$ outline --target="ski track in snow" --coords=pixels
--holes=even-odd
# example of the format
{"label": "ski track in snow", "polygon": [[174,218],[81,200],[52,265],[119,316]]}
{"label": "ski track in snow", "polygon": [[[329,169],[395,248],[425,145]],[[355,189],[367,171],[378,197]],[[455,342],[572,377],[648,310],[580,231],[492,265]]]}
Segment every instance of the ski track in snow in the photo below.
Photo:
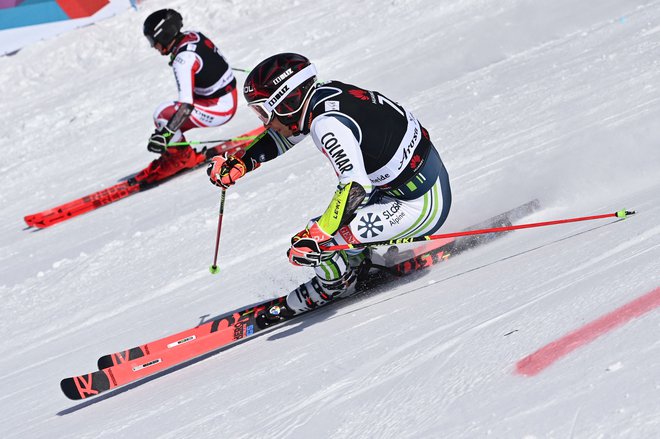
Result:
{"label": "ski track in snow", "polygon": [[[514,374],[516,361],[660,286],[660,132],[657,121],[660,117],[660,1],[572,0],[487,2],[483,0],[318,2],[154,0],[124,14],[28,47],[11,57],[0,58],[4,117],[0,237],[0,297],[2,301],[0,375],[3,438],[229,437],[528,438],[660,437],[660,316],[657,309],[635,318],[561,358],[533,378]],[[543,208],[521,223],[634,209],[639,213],[623,221],[609,220],[518,231],[447,261],[423,273],[336,304],[152,380],[82,403],[68,402],[57,386],[62,377],[92,371],[99,355],[138,345],[201,323],[227,311],[288,292],[312,274],[289,266],[285,254],[290,237],[325,208],[337,183],[330,167],[309,140],[239,182],[228,194],[220,248],[220,275],[208,275],[217,223],[218,193],[201,170],[44,231],[26,231],[21,217],[102,188],[146,165],[155,156],[145,151],[153,107],[174,97],[175,85],[165,59],[151,51],[140,32],[143,19],[160,6],[180,9],[186,23],[212,37],[235,67],[247,68],[278,51],[299,51],[315,61],[322,80],[337,79],[382,92],[412,110],[430,132],[449,170],[454,198],[452,211],[443,231],[458,230],[534,198],[540,198]],[[192,133],[191,138],[205,140],[243,133],[258,124],[242,100],[236,119],[223,128]]]}

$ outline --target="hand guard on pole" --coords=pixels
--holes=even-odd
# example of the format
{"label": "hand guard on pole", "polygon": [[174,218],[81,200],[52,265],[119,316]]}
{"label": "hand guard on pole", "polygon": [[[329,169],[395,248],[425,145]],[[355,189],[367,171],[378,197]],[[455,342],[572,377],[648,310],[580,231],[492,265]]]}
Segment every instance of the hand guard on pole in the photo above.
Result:
{"label": "hand guard on pole", "polygon": [[247,170],[245,163],[241,159],[234,156],[225,154],[213,157],[207,168],[207,174],[209,175],[211,183],[224,189],[226,189],[233,185],[237,180],[246,174]]}
{"label": "hand guard on pole", "polygon": [[163,127],[155,130],[155,131],[151,136],[148,143],[147,148],[150,152],[158,153],[162,154],[167,151],[168,144],[172,137],[174,132],[170,131],[167,127]]}
{"label": "hand guard on pole", "polygon": [[319,244],[326,243],[332,239],[332,236],[328,234],[321,229],[316,221],[312,221],[307,228],[299,232],[291,238],[291,246],[287,252],[287,257],[292,265],[313,267],[320,265],[322,257],[322,252]]}

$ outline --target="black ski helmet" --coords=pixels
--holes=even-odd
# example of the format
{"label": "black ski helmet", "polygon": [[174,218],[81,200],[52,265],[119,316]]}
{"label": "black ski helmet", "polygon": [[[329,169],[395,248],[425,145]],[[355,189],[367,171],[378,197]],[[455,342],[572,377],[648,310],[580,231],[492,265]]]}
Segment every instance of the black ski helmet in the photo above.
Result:
{"label": "black ski helmet", "polygon": [[144,22],[143,28],[143,32],[153,48],[157,43],[166,49],[179,35],[183,24],[181,14],[172,9],[161,9],[149,15]]}
{"label": "black ski helmet", "polygon": [[295,133],[301,129],[298,125],[303,105],[310,93],[315,87],[317,72],[314,65],[304,56],[293,53],[280,53],[264,60],[251,70],[245,81],[243,92],[249,107],[253,109],[264,124],[269,123],[276,115],[283,124],[292,128]]}

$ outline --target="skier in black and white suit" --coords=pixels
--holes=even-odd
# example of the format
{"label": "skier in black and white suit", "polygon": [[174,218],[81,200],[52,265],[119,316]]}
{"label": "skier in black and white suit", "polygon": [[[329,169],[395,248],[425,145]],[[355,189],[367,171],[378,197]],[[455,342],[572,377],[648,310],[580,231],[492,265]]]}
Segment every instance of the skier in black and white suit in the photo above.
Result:
{"label": "skier in black and white suit", "polygon": [[431,234],[438,230],[447,218],[451,203],[451,193],[448,174],[426,130],[411,112],[381,94],[337,81],[317,83],[315,66],[301,55],[286,53],[273,56],[263,61],[252,70],[244,85],[244,97],[268,129],[248,147],[241,157],[215,157],[208,170],[212,183],[227,188],[246,173],[282,154],[310,134],[316,146],[331,162],[339,180],[338,187],[326,211],[319,217],[310,221],[307,227],[293,237],[288,256],[293,265],[313,266],[317,276],[288,295],[287,306],[294,313],[305,311],[351,291],[356,279],[355,261],[360,259],[358,251],[321,253],[319,245],[371,242]]}

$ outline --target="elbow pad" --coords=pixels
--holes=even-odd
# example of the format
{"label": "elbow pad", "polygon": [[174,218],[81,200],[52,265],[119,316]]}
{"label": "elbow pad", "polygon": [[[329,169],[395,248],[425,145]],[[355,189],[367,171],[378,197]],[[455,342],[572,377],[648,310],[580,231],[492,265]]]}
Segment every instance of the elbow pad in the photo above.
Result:
{"label": "elbow pad", "polygon": [[333,235],[342,227],[352,221],[358,208],[366,197],[366,192],[363,186],[356,182],[352,181],[336,191],[330,204],[318,221],[319,226],[328,234]]}
{"label": "elbow pad", "polygon": [[194,108],[193,104],[187,103],[181,103],[178,109],[171,119],[168,122],[166,128],[172,132],[178,131],[183,124],[187,121]]}

